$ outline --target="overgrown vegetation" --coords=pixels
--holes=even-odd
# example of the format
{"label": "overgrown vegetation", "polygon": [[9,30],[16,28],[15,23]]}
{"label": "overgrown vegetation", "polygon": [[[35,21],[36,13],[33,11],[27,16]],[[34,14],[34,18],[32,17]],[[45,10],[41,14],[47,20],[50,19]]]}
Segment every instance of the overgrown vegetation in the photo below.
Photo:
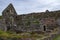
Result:
{"label": "overgrown vegetation", "polygon": [[56,40],[60,40],[60,35],[58,35],[53,39]]}
{"label": "overgrown vegetation", "polygon": [[1,30],[0,31],[0,37],[5,38],[22,38],[18,35],[14,33],[6,32],[5,32]]}
{"label": "overgrown vegetation", "polygon": [[2,19],[2,16],[0,16],[0,19]]}
{"label": "overgrown vegetation", "polygon": [[32,33],[32,34],[28,32],[26,33],[18,33],[20,34],[12,33],[7,31],[7,32],[0,30],[0,40],[1,38],[7,40],[8,39],[12,39],[10,40],[15,39],[19,39],[24,38],[22,39],[27,38],[40,38],[44,36],[41,35],[36,33]]}

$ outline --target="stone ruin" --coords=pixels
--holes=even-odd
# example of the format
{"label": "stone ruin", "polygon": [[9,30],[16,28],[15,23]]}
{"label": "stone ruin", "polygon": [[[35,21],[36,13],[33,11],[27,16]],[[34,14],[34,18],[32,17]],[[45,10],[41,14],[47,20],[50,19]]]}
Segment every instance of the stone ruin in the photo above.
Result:
{"label": "stone ruin", "polygon": [[60,20],[58,23],[58,21],[60,18],[60,10],[56,11],[48,11],[48,10],[45,12],[35,13],[25,14],[21,15],[17,15],[17,14],[12,4],[9,4],[8,7],[3,10],[2,15],[2,19],[0,19],[0,29],[5,31],[9,31],[9,30],[17,32],[31,32],[44,31],[42,32],[46,31],[50,30],[49,31],[54,29],[55,27],[60,26],[60,24],[59,26]]}

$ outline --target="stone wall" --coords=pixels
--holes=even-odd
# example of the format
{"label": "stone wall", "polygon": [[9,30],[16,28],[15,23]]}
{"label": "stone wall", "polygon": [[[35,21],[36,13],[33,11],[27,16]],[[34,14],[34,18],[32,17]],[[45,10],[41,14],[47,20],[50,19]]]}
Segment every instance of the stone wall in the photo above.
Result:
{"label": "stone wall", "polygon": [[[49,26],[50,25],[52,27],[53,25],[52,24],[54,24],[55,25],[55,22],[50,21],[50,22],[52,22],[51,25],[50,24],[48,25],[49,22],[46,22],[46,21],[49,21],[50,19],[55,19],[53,21],[55,21],[56,19],[60,17],[60,10],[59,11],[49,11],[47,10],[46,12],[39,12],[39,13],[30,13],[30,14],[17,15],[17,14],[12,4],[9,4],[8,7],[3,10],[2,15],[3,16],[3,21],[5,23],[4,26],[6,26],[7,29],[10,28],[10,29],[13,29],[13,30],[16,29],[17,30],[19,29],[20,32],[22,29],[23,31],[25,30],[28,31],[29,30],[29,31],[32,30],[32,31],[43,31],[43,28],[44,28],[43,25],[45,25],[45,24]],[[49,19],[49,20],[44,21],[43,19],[46,19],[46,18]],[[43,20],[43,22],[40,21]],[[43,22],[45,22],[43,23]],[[41,25],[41,24],[43,24]],[[8,27],[8,28],[7,27]],[[54,27],[53,28],[54,28]]]}
{"label": "stone wall", "polygon": [[59,31],[60,27],[59,26],[58,31],[59,32],[49,35],[51,36],[49,36],[45,38],[40,40],[54,40],[55,37],[56,39],[56,36],[60,35],[60,29]]}

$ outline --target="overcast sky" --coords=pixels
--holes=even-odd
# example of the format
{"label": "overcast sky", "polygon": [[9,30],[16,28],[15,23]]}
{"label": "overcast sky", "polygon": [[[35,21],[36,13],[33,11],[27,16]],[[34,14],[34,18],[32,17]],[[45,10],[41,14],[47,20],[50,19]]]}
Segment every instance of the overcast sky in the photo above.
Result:
{"label": "overcast sky", "polygon": [[12,3],[15,9],[18,14],[25,14],[33,12],[41,12],[47,10],[51,11],[56,10],[60,10],[60,0],[0,0],[0,15],[1,15],[3,10],[10,4],[8,3]]}

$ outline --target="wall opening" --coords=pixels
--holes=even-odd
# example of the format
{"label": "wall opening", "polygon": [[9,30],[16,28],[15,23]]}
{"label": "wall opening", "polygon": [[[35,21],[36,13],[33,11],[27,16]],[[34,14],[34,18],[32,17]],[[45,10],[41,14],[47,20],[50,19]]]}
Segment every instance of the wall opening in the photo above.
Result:
{"label": "wall opening", "polygon": [[46,26],[44,24],[44,31],[46,31]]}

